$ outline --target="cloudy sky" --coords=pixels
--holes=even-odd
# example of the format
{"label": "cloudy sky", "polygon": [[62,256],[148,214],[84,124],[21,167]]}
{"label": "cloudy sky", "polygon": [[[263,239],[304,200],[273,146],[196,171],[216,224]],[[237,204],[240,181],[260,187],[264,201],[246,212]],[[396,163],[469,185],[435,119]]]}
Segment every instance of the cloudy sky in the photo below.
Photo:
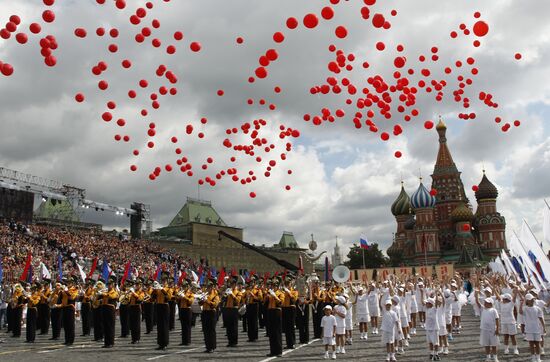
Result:
{"label": "cloudy sky", "polygon": [[[155,6],[137,28],[127,21],[136,8],[117,10],[111,0],[101,7],[91,0],[74,0],[55,3],[56,22],[44,25],[42,35],[54,34],[58,41],[56,68],[45,67],[36,35],[25,45],[0,38],[0,61],[14,65],[15,73],[10,77],[0,76],[0,166],[38,175],[86,188],[90,199],[122,206],[138,201],[151,204],[155,227],[166,225],[190,196],[211,200],[227,223],[245,228],[245,240],[269,245],[277,241],[284,230],[293,231],[304,248],[312,233],[323,249],[332,249],[336,235],[345,249],[363,235],[387,248],[396,224],[389,210],[403,180],[410,194],[418,187],[418,175],[430,176],[438,149],[437,134],[423,128],[424,121],[442,116],[448,124],[449,146],[462,175],[470,200],[475,200],[471,187],[481,179],[483,167],[500,191],[498,207],[507,220],[509,234],[526,218],[540,237],[544,198],[550,199],[550,24],[547,20],[550,3],[540,0],[500,0],[472,1],[396,0],[371,6],[371,13],[384,13],[393,26],[388,30],[374,29],[371,22],[361,19],[361,1],[344,1],[334,6],[335,18],[321,21],[315,30],[306,30],[300,21],[306,13],[319,13],[330,1],[283,0],[273,1],[217,0],[154,2]],[[377,122],[381,131],[400,123],[405,133],[386,142],[365,127],[356,130],[351,119],[357,108],[345,106],[345,94],[310,95],[309,88],[325,83],[328,62],[335,58],[327,49],[330,44],[355,55],[354,70],[344,74],[361,90],[367,78],[379,74],[391,81],[396,45],[403,44],[409,67],[421,70],[417,57],[437,45],[440,60],[429,65],[438,78],[450,82],[442,103],[420,90],[415,107],[421,116],[406,124],[394,109],[394,118]],[[257,119],[269,121],[261,136],[276,144],[276,156],[285,150],[277,135],[281,124],[301,131],[286,162],[278,164],[268,179],[263,176],[265,170],[240,155],[236,166],[228,161],[231,154],[222,145],[226,130]],[[441,70],[472,55],[479,72],[468,92],[471,102],[468,112],[476,112],[476,119],[465,121],[456,116],[465,109],[453,100],[452,91],[457,85],[456,74],[447,77]],[[149,91],[167,84],[153,74],[161,63],[178,74],[178,95],[162,98],[160,110],[151,110],[148,93],[139,89],[138,80],[149,79]],[[196,187],[198,178],[213,174],[200,169],[207,158],[214,157],[213,172],[237,166],[241,175],[253,169],[259,181],[245,187],[226,178],[215,186]],[[27,32],[29,23],[39,21],[44,8],[38,0],[0,1],[0,24],[7,22],[11,14],[21,15],[20,30]],[[479,48],[472,47],[473,35],[452,40],[448,35],[462,23],[472,26],[476,10],[491,29]],[[174,147],[178,146],[189,159],[196,175],[190,178],[179,172],[164,173],[152,183],[147,177],[156,166],[175,165]],[[345,109],[346,118],[317,127],[303,120],[304,113],[319,114],[324,107]],[[260,57],[268,48],[276,48],[280,58],[269,66],[269,78],[248,84]],[[114,117],[127,119],[124,129],[100,120],[109,100],[117,103]],[[156,18],[162,25],[141,45],[134,41],[135,33]],[[128,219],[95,214],[89,220],[126,228]],[[490,92],[500,108],[489,109],[476,99],[480,91]],[[121,35],[115,39],[95,36],[96,27],[117,28]],[[146,148],[148,123],[156,122],[155,149]],[[101,77],[93,76],[90,69],[100,61],[108,62],[109,68]],[[498,115],[506,122],[522,121],[505,134],[494,120]],[[292,15],[300,20],[297,30],[286,29],[285,20]],[[343,24],[349,32],[345,39],[337,39],[333,30]],[[81,40],[72,34],[77,27],[87,28],[88,36]],[[282,30],[286,38],[282,44],[274,44],[272,34]],[[101,93],[96,86],[99,79],[109,80],[109,90]],[[277,106],[275,112],[257,104],[260,97]],[[188,45],[195,40],[202,44],[202,52],[192,53]],[[114,142],[115,134],[130,135],[131,142]],[[126,95],[129,89],[139,90],[138,98],[130,101]],[[177,45],[177,53],[170,57],[164,50],[171,44]],[[81,91],[87,101],[77,105],[73,96]],[[171,34],[182,30],[185,39],[176,43]],[[129,71],[119,66],[124,58],[134,63]],[[196,127],[193,138],[185,134],[188,123]],[[387,51],[378,52],[374,45],[383,40]],[[115,55],[106,50],[113,42],[120,48]],[[151,46],[152,37],[162,40],[161,48]],[[142,108],[150,110],[146,118],[139,114]],[[399,160],[393,156],[397,149],[404,154]],[[203,140],[195,136],[200,130],[207,135]],[[133,163],[139,167],[137,173],[128,170]],[[170,143],[171,136],[178,136],[178,145]],[[360,67],[364,60],[370,63],[368,70]],[[201,125],[200,118],[208,117],[208,125]],[[239,36],[245,40],[240,46],[234,41]],[[255,100],[253,107],[246,104],[248,97]],[[139,158],[132,155],[134,148],[141,151]],[[520,62],[513,58],[516,53],[523,54]],[[248,196],[251,191],[258,195],[254,200]],[[275,86],[281,87],[282,93],[273,92]],[[223,88],[223,98],[215,93]],[[398,16],[389,16],[394,8]]]}

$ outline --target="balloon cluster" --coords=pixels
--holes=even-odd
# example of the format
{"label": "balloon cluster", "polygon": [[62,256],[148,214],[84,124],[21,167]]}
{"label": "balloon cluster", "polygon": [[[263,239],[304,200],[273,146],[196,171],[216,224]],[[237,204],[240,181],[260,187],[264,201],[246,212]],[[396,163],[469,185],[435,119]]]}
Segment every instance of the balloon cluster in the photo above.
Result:
{"label": "balloon cluster", "polygon": [[[498,109],[499,104],[489,90],[473,94],[472,86],[481,72],[473,55],[451,61],[442,58],[438,45],[429,45],[421,55],[409,52],[404,44],[375,41],[372,47],[372,54],[389,56],[389,61],[383,63],[384,70],[391,68],[390,76],[372,71],[370,62],[375,60],[338,48],[334,43],[327,46],[331,58],[319,82],[308,87],[310,94],[316,97],[343,100],[342,104],[333,108],[326,106],[315,112],[304,113],[303,120],[316,126],[322,126],[347,117],[356,129],[365,128],[385,142],[402,135],[408,125],[417,124],[416,120],[423,117],[417,105],[420,95],[432,98],[437,103],[449,99],[459,106],[458,118],[466,121],[476,119],[476,113],[469,108],[484,106],[490,109]],[[186,123],[184,137],[172,135],[167,138],[173,144],[176,157],[173,164],[157,165],[149,174],[149,180],[157,180],[163,172],[169,173],[178,168],[187,177],[197,177],[198,184],[213,187],[225,177],[244,186],[255,183],[261,175],[266,179],[285,161],[293,148],[291,140],[300,137],[300,131],[278,123],[279,142],[269,141],[265,128],[272,123],[265,119],[257,119],[226,130],[226,137],[220,146],[231,153],[229,160],[233,167],[216,169],[216,164],[220,157],[204,157],[197,172],[181,145],[184,138],[204,139],[208,120],[203,117],[199,121]],[[258,64],[249,71],[248,84],[268,80],[270,66],[279,60],[279,47],[302,25],[306,31],[313,31],[324,26],[332,26],[335,40],[347,38],[351,33],[344,24],[331,25],[341,0],[331,0],[320,11],[287,18],[285,24],[272,35],[273,44],[265,49],[258,58]],[[132,12],[127,20],[131,26],[133,38],[137,44],[150,45],[153,51],[161,50],[167,56],[174,56],[178,51],[177,44],[184,41],[184,32],[176,31],[167,40],[157,36],[162,23],[150,15],[153,8],[171,0],[149,1],[130,10],[125,0],[95,0],[99,6],[114,6],[113,10]],[[134,79],[134,87],[127,90],[128,102],[133,102],[145,95],[149,101],[141,107],[138,117],[145,118],[160,108],[166,97],[177,95],[179,78],[177,71],[163,64],[155,63],[156,70],[149,75]],[[101,112],[101,120],[118,130],[114,137],[115,142],[131,143],[131,136],[122,132],[129,122],[117,116],[117,110],[123,107],[107,97],[109,87],[108,68],[117,66],[122,72],[133,67],[133,59],[123,59],[119,66],[100,59],[91,69],[91,77],[97,80],[98,95],[105,96],[105,108]],[[398,11],[394,9],[386,13],[379,9],[376,0],[364,0],[357,14],[376,36],[393,28],[390,19],[397,17]],[[480,48],[482,39],[490,33],[490,26],[476,11],[472,19],[459,25],[450,32],[451,41],[468,40],[473,48]],[[118,28],[105,29],[99,26],[95,31],[96,37],[109,37],[106,55],[124,52],[124,47],[116,42],[121,32]],[[40,39],[40,51],[46,65],[52,67],[58,63],[53,53],[58,47],[55,36],[48,35]],[[33,35],[40,34],[44,25],[54,22],[57,15],[50,9],[56,0],[42,0],[46,8],[42,14],[43,24],[33,23],[28,26]],[[4,28],[0,30],[0,37],[7,40],[18,30],[22,22],[19,16],[13,14]],[[147,128],[146,148],[153,149],[159,144],[157,124],[150,122]],[[276,111],[276,105],[263,99],[247,98],[246,104],[265,106],[271,111]],[[10,77],[14,72],[13,66],[0,60],[0,73]],[[187,46],[191,53],[199,53],[203,46],[199,41],[189,41]],[[76,38],[85,41],[89,31],[80,27],[73,30]],[[251,161],[262,169],[260,173],[247,166],[240,170],[237,164]],[[14,36],[18,43],[25,44],[29,41],[27,33],[19,32]],[[513,126],[520,127],[521,120],[502,124],[502,131],[506,132]],[[357,68],[369,75],[356,80],[351,74]],[[425,119],[419,122],[429,131],[434,127],[434,121]],[[77,91],[74,97],[77,103],[85,102],[86,94]],[[138,145],[132,152],[133,157],[139,157],[141,153]],[[245,43],[241,35],[235,39],[238,47]],[[225,95],[224,89],[217,89],[216,93],[220,98]],[[394,156],[401,159],[403,152],[395,149]],[[282,92],[281,87],[275,86],[273,90],[276,95]],[[137,164],[130,164],[130,171],[138,171]],[[497,115],[494,122],[501,123],[502,117]],[[522,54],[516,53],[513,58],[520,60]],[[250,197],[255,198],[257,193],[250,192]],[[291,185],[286,185],[285,190],[291,190]],[[437,195],[435,188],[430,194]],[[289,176],[293,170],[286,170]]]}

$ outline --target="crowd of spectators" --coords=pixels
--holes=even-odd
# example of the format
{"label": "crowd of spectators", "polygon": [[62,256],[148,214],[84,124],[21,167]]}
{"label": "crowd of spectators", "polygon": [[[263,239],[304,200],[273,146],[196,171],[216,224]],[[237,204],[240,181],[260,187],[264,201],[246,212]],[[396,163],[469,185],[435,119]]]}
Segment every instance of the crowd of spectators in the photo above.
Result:
{"label": "crowd of spectators", "polygon": [[50,272],[54,280],[57,276],[59,255],[61,255],[63,268],[63,275],[79,275],[77,262],[88,274],[95,259],[97,259],[97,269],[100,273],[104,259],[116,274],[122,274],[127,263],[130,262],[133,269],[133,275],[138,275],[146,278],[154,274],[160,265],[162,269],[171,271],[176,264],[180,269],[198,269],[198,264],[189,259],[148,240],[137,240],[124,237],[117,233],[100,231],[96,229],[84,229],[38,225],[27,226],[11,221],[0,225],[0,257],[2,261],[3,275],[4,282],[12,282],[19,279],[24,268],[29,251],[32,256],[32,263],[34,279],[40,278],[40,263],[42,262]]}

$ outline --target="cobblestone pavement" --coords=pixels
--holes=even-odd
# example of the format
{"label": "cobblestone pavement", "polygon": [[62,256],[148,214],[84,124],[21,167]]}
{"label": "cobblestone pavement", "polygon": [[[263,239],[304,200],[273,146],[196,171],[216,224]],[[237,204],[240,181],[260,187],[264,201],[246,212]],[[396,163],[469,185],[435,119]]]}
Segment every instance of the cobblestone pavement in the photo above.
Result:
{"label": "cobblestone pavement", "polygon": [[[200,323],[193,329],[192,344],[187,347],[178,346],[181,340],[178,328],[170,334],[170,347],[165,351],[156,351],[156,331],[148,335],[142,335],[141,344],[131,346],[129,338],[117,338],[113,349],[101,349],[102,343],[94,342],[88,337],[79,337],[80,325],[77,321],[77,336],[74,346],[67,347],[62,344],[63,332],[60,341],[48,341],[49,336],[37,336],[36,342],[32,344],[25,343],[24,330],[21,338],[16,339],[1,331],[0,339],[5,341],[0,344],[0,362],[21,361],[92,361],[97,362],[103,359],[111,361],[156,361],[160,362],[177,361],[218,361],[223,360],[244,362],[293,361],[309,361],[322,360],[324,352],[320,341],[313,339],[309,345],[299,345],[293,350],[285,350],[283,358],[270,358],[265,356],[269,351],[268,339],[264,337],[264,331],[260,330],[260,341],[253,343],[247,342],[246,334],[241,331],[239,337],[239,346],[235,348],[228,348],[224,330],[218,325],[218,348],[214,354],[205,354]],[[473,317],[471,308],[465,308],[463,312],[463,330],[451,343],[450,354],[442,357],[442,361],[484,361],[485,357],[479,343],[479,321]],[[385,353],[379,337],[370,335],[368,341],[359,340],[359,331],[354,329],[354,342],[352,346],[346,346],[346,355],[337,354],[337,360],[385,361]],[[429,361],[424,331],[419,329],[418,335],[412,338],[410,345],[403,355],[397,355],[397,361]],[[520,356],[504,355],[502,345],[499,352],[499,360],[509,362],[530,361],[527,343],[519,338]]]}

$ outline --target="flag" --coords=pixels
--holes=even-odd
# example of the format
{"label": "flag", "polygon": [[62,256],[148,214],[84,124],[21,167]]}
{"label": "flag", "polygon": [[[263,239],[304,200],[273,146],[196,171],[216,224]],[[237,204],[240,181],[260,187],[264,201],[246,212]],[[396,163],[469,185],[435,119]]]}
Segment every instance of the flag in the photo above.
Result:
{"label": "flag", "polygon": [[177,285],[178,280],[178,276],[177,272],[178,274],[177,261],[174,265],[174,269],[173,276],[174,285]]}
{"label": "flag", "polygon": [[2,259],[0,256],[0,284],[3,280],[3,272]]}
{"label": "flag", "polygon": [[161,267],[160,263],[157,267],[157,268],[153,277],[153,280],[160,281],[161,275]]}
{"label": "flag", "polygon": [[50,279],[51,281],[51,274],[43,262],[40,262],[40,267],[39,265],[40,271],[40,275],[42,280],[45,279]]}
{"label": "flag", "polygon": [[199,284],[199,285],[203,286],[205,281],[205,273],[201,273]]}
{"label": "flag", "polygon": [[225,268],[222,268],[219,274],[218,273],[218,277],[217,281],[218,287],[221,287],[223,285],[225,278]]}
{"label": "flag", "polygon": [[30,251],[29,251],[26,258],[26,262],[23,273],[21,275],[19,279],[21,281],[26,281],[28,278],[29,271],[31,267],[32,259],[32,255]]}
{"label": "flag", "polygon": [[128,261],[125,267],[124,273],[120,283],[121,286],[124,285],[125,281],[129,279],[131,276],[131,269],[132,269],[130,260]]}
{"label": "flag", "polygon": [[368,241],[366,239],[360,238],[360,245],[361,249],[368,250],[370,246],[368,245]]}
{"label": "flag", "polygon": [[62,280],[63,276],[63,263],[61,254],[59,254],[58,257],[58,275],[57,279],[60,281]]}
{"label": "flag", "polygon": [[102,269],[102,279],[106,282],[107,282],[110,274],[110,268],[106,259],[103,260]]}
{"label": "flag", "polygon": [[32,284],[33,276],[33,267],[31,263],[29,270],[29,273],[28,271],[26,282],[30,284],[31,282]]}
{"label": "flag", "polygon": [[180,273],[180,275],[177,285],[181,285],[181,283],[182,283],[185,278],[186,280],[187,275],[188,274],[184,271]]}
{"label": "flag", "polygon": [[540,244],[532,232],[531,229],[524,219],[523,222],[520,234],[520,238],[522,245],[527,253],[533,264],[534,268],[538,273],[541,278],[544,282],[548,281],[543,272],[543,270],[550,271],[550,261],[544,251]]}
{"label": "flag", "polygon": [[191,275],[193,280],[193,282],[197,283],[199,280],[199,278],[197,274],[193,271],[191,271]]}
{"label": "flag", "polygon": [[81,278],[84,283],[86,280],[86,275],[81,265],[77,263],[77,265],[79,272]]}
{"label": "flag", "polygon": [[88,278],[91,278],[97,267],[98,258],[96,258],[98,257],[94,258],[90,272],[88,275]]}
{"label": "flag", "polygon": [[218,273],[215,267],[213,265],[211,268],[211,277],[213,278],[217,278]]}

